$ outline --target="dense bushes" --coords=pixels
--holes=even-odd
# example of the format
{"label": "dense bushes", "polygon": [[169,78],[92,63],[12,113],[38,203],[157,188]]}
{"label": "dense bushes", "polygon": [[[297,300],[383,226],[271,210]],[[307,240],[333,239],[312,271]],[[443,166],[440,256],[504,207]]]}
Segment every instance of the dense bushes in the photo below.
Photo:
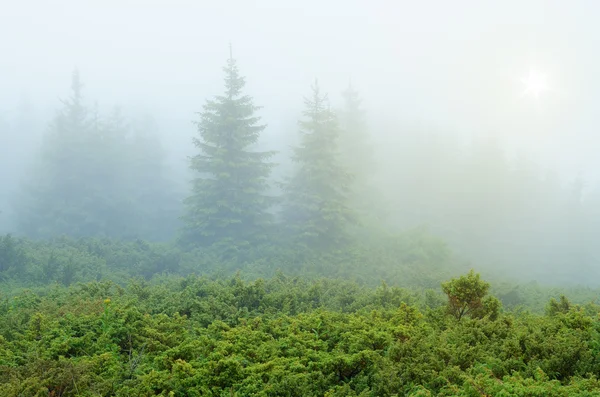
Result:
{"label": "dense bushes", "polygon": [[54,282],[69,286],[72,282],[106,279],[119,281],[135,275],[150,278],[157,274],[221,273],[227,276],[241,269],[248,278],[270,276],[278,269],[291,273],[318,277],[325,276],[357,280],[371,284],[377,284],[382,280],[391,280],[394,284],[407,286],[422,285],[437,287],[441,279],[464,269],[456,263],[444,243],[421,232],[409,232],[403,235],[383,238],[378,242],[359,244],[344,251],[322,254],[318,256],[297,252],[287,243],[256,246],[244,253],[244,258],[233,257],[225,261],[216,250],[209,249],[186,251],[167,243],[149,243],[141,240],[131,241],[87,238],[75,239],[66,237],[45,241],[17,239],[10,236],[0,237],[0,277],[30,285],[43,285]]}
{"label": "dense bushes", "polygon": [[[268,278],[281,271],[289,275],[299,275],[311,279],[325,277],[355,281],[358,285],[378,286],[383,281],[389,285],[413,289],[439,289],[440,282],[467,271],[469,266],[455,257],[442,241],[420,230],[413,230],[400,235],[378,236],[342,251],[313,256],[297,252],[283,242],[254,247],[241,258],[224,261],[217,252],[210,250],[183,251],[173,244],[105,239],[77,239],[64,237],[46,241],[37,241],[9,236],[0,236],[0,291],[14,291],[24,287],[41,288],[49,284],[70,285],[74,283],[98,280],[111,280],[121,284],[132,277],[142,277],[149,280],[158,275],[178,275],[199,274],[214,277],[228,277],[239,271],[244,279]],[[585,303],[597,300],[600,294],[598,289],[577,286],[554,288],[533,283],[519,284],[507,274],[505,280],[494,279],[489,293],[499,298],[504,306],[513,310],[527,310],[542,313],[550,299],[566,295],[575,303]]]}
{"label": "dense bushes", "polygon": [[43,242],[5,236],[0,239],[0,378],[4,396],[148,396],[232,396],[442,396],[523,395],[592,396],[600,385],[600,323],[596,289],[573,290],[495,282],[488,284],[474,272],[440,283],[465,269],[440,241],[418,230],[407,234],[365,242],[348,250],[315,257],[291,251],[285,245],[255,246],[242,262],[239,257],[224,263],[212,250],[183,251],[170,244],[152,244],[141,241],[60,238]]}
{"label": "dense bushes", "polygon": [[250,396],[480,396],[484,395],[571,396],[598,396],[600,363],[600,324],[596,305],[592,316],[576,305],[544,315],[500,313],[496,319],[464,317],[459,321],[447,313],[440,289],[425,294],[383,285],[373,289],[350,282],[327,279],[311,280],[279,274],[271,278],[247,282],[236,276],[214,280],[196,276],[131,280],[125,287],[109,281],[43,288],[39,293],[24,291],[0,302],[0,381],[5,396],[89,395],[143,396],[152,395],[177,396]]}

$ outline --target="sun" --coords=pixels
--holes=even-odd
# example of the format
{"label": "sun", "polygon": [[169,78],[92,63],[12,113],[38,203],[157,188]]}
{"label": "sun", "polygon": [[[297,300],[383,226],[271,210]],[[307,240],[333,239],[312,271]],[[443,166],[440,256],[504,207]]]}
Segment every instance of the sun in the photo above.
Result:
{"label": "sun", "polygon": [[525,85],[525,89],[522,95],[527,95],[532,96],[538,99],[541,94],[549,90],[547,78],[547,74],[542,73],[534,69],[530,69],[529,75],[521,80]]}

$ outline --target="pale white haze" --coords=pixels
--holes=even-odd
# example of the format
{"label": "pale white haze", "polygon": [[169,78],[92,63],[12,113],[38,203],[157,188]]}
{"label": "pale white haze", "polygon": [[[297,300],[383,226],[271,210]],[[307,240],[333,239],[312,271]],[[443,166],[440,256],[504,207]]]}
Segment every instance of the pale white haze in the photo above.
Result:
{"label": "pale white haze", "polygon": [[[569,1],[453,1],[263,0],[249,1],[163,0],[18,1],[0,0],[0,125],[10,126],[0,130],[0,178],[4,177],[0,199],[3,216],[12,214],[8,204],[55,111],[69,94],[71,74],[76,67],[80,72],[86,101],[105,112],[119,104],[130,118],[153,115],[174,176],[183,187],[188,177],[187,158],[194,150],[191,141],[196,132],[193,123],[206,99],[219,94],[230,42],[242,75],[247,79],[246,92],[253,97],[267,126],[260,145],[279,151],[277,176],[286,174],[288,148],[297,137],[297,120],[315,78],[337,108],[343,106],[341,93],[351,81],[362,97],[378,169],[374,180],[387,206],[387,221],[402,229],[426,224],[468,258],[484,265],[501,264],[538,276],[550,269],[563,268],[581,253],[570,245],[558,254],[547,251],[549,227],[545,224],[520,239],[513,237],[534,221],[523,215],[513,215],[523,223],[500,224],[505,214],[499,212],[484,222],[470,204],[448,216],[446,195],[473,196],[470,183],[434,188],[429,185],[449,179],[436,174],[454,153],[465,159],[479,156],[468,148],[489,145],[504,152],[510,171],[529,163],[533,174],[556,179],[566,193],[578,181],[583,181],[582,199],[593,196],[600,179],[600,54],[598,50],[600,2],[579,0]],[[23,104],[27,104],[34,126],[27,135],[14,133]],[[594,250],[585,248],[585,267],[595,274],[600,267]],[[490,198],[483,193],[477,199],[506,208],[508,199],[497,193]],[[482,237],[475,250],[466,247],[472,236]],[[0,231],[10,231],[12,222],[4,219]],[[555,229],[568,227],[561,219]],[[507,179],[506,186],[523,183]],[[496,211],[493,204],[484,211]]]}

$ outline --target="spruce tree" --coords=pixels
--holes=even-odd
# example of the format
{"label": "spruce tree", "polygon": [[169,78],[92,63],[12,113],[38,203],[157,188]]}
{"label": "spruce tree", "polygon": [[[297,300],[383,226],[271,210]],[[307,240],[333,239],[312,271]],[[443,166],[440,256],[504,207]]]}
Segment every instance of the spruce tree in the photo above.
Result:
{"label": "spruce tree", "polygon": [[181,238],[182,243],[198,246],[219,246],[229,252],[238,250],[266,239],[269,227],[272,222],[272,215],[268,212],[275,200],[267,194],[269,186],[268,181],[273,165],[268,160],[275,153],[270,151],[257,151],[254,147],[266,125],[259,124],[260,118],[254,113],[261,108],[254,105],[252,97],[244,94],[245,78],[240,76],[236,62],[231,55],[224,70],[225,93],[206,102],[200,115],[200,120],[196,122],[199,136],[193,138],[193,143],[200,152],[192,157],[190,167],[195,175],[191,188],[191,194],[185,201],[184,225]]}
{"label": "spruce tree", "polygon": [[83,103],[82,90],[83,86],[80,80],[78,70],[72,73],[71,94],[70,98],[63,102],[64,106],[57,114],[43,140],[40,153],[33,168],[31,177],[25,186],[23,194],[19,199],[18,220],[20,231],[35,237],[48,237],[61,234],[80,235],[89,235],[94,233],[86,208],[90,205],[87,176],[84,170],[89,162],[89,137],[90,127],[89,112]]}
{"label": "spruce tree", "polygon": [[340,113],[340,127],[341,131],[339,143],[341,164],[354,176],[350,197],[350,202],[360,216],[362,226],[381,227],[381,221],[386,215],[382,196],[375,185],[376,162],[364,111],[360,94],[350,83],[346,90],[342,92],[343,104]]}
{"label": "spruce tree", "polygon": [[130,193],[135,205],[135,218],[134,222],[138,236],[153,241],[165,241],[173,238],[177,231],[179,225],[178,221],[181,211],[181,186],[174,180],[167,164],[166,151],[161,142],[157,125],[153,117],[145,117],[135,123],[129,155],[129,169],[131,173],[129,177]]}
{"label": "spruce tree", "polygon": [[355,179],[354,184],[359,187],[365,187],[370,184],[372,176],[375,171],[375,163],[373,149],[369,140],[369,134],[366,121],[365,112],[362,106],[362,100],[357,90],[350,84],[342,94],[344,105],[340,113],[340,121],[341,133],[339,145],[340,149],[340,156],[342,164],[353,174]]}
{"label": "spruce tree", "polygon": [[285,192],[282,214],[283,220],[297,244],[306,249],[317,251],[335,249],[348,240],[349,227],[356,223],[356,216],[349,203],[350,189],[353,177],[341,163],[338,148],[340,131],[337,119],[330,106],[326,95],[321,94],[317,81],[312,87],[312,96],[305,99],[304,119],[299,122],[301,138],[299,146],[294,149],[292,158],[297,167],[296,171],[283,187]]}
{"label": "spruce tree", "polygon": [[139,228],[135,215],[138,210],[137,204],[134,200],[134,194],[131,174],[132,164],[132,146],[129,141],[130,127],[128,121],[117,105],[107,116],[102,117],[95,112],[88,139],[88,160],[84,168],[88,187],[89,201],[94,204],[87,208],[87,216],[93,222],[95,230],[93,235],[102,235],[123,238],[132,238],[138,236]]}

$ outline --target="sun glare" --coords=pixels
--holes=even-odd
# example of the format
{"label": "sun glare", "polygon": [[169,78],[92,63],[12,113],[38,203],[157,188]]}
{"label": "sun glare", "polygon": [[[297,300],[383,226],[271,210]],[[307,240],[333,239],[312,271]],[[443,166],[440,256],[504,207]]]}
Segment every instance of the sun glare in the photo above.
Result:
{"label": "sun glare", "polygon": [[547,75],[539,72],[533,69],[530,69],[529,75],[521,80],[525,85],[525,89],[522,95],[528,95],[538,99],[540,95],[549,89],[547,79]]}

